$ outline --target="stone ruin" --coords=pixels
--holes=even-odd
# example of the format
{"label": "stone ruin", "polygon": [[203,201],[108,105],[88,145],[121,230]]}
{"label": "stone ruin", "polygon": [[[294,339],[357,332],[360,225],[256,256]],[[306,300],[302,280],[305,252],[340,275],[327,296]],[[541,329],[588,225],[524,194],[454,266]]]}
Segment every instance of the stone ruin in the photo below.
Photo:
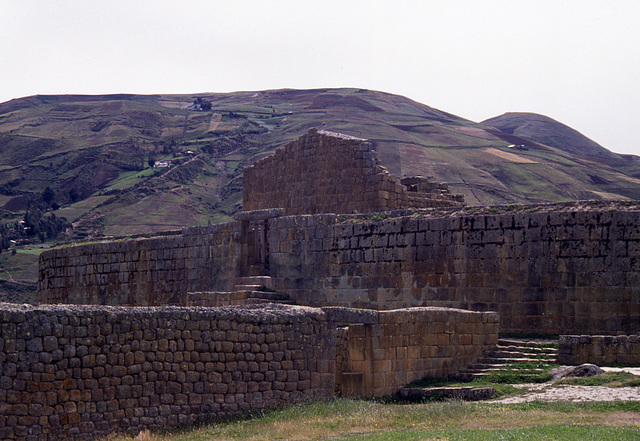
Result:
{"label": "stone ruin", "polygon": [[[368,397],[392,394],[404,385],[423,376],[455,376],[496,345],[498,332],[566,334],[634,334],[640,330],[640,207],[635,203],[554,204],[523,207],[465,207],[461,198],[448,193],[446,186],[417,178],[399,178],[389,175],[366,140],[313,130],[245,170],[244,210],[232,223],[55,248],[41,254],[38,294],[42,307],[1,305],[0,347],[0,439],[88,439],[103,434],[173,426],[203,418],[222,417],[336,394]],[[570,337],[560,351],[565,357],[584,358],[591,354],[585,337]],[[604,339],[595,352],[612,346],[620,354],[622,345],[637,351],[637,338]]]}
{"label": "stone ruin", "polygon": [[463,207],[460,199],[443,192],[427,193],[433,185],[418,179],[405,179],[406,186],[379,165],[369,143],[360,139],[313,130],[245,170],[244,210],[234,222],[121,240],[108,240],[52,249],[41,254],[38,293],[40,303],[221,306],[276,301],[316,307],[335,306],[381,310],[431,306],[498,312],[501,318],[501,332],[561,334],[633,334],[640,330],[640,208],[636,202],[592,202],[500,207]]}
{"label": "stone ruin", "polygon": [[1,374],[0,381],[0,440],[39,440],[90,439],[118,432],[134,435],[144,429],[162,429],[204,419],[221,418],[269,409],[311,399],[328,399],[338,393],[347,396],[378,396],[391,394],[407,383],[427,375],[444,376],[463,368],[497,342],[497,314],[473,312],[441,308],[420,308],[396,311],[372,311],[275,305],[219,308],[145,307],[128,308],[91,305],[61,305],[29,306],[0,304],[2,331],[0,339]]}
{"label": "stone ruin", "polygon": [[463,196],[450,194],[445,184],[431,183],[425,178],[417,177],[398,178],[389,173],[377,158],[371,144],[365,140],[336,133],[312,129],[305,135],[278,150],[274,154],[255,163],[244,170],[243,187],[243,211],[252,211],[268,209],[281,209],[283,215],[305,215],[323,213],[359,213],[382,212],[399,209],[464,206]]}

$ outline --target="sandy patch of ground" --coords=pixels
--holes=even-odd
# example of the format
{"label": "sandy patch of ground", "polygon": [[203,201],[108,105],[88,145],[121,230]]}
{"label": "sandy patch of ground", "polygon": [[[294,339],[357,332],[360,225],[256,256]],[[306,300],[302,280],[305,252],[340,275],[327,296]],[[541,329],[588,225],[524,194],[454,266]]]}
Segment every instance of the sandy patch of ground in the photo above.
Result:
{"label": "sandy patch of ground", "polygon": [[[581,402],[604,401],[640,401],[640,387],[616,387],[594,386],[562,385],[551,383],[543,384],[529,384],[515,385],[513,386],[530,389],[525,394],[492,401],[493,403],[510,404],[537,401],[564,401]],[[640,375],[640,368],[624,368],[602,367],[602,369],[608,372],[618,372],[623,371],[631,373],[635,375]]]}
{"label": "sandy patch of ground", "polygon": [[484,153],[485,152],[505,160],[510,162],[524,164],[535,164],[539,162],[537,162],[519,155],[507,152],[493,148],[488,148],[484,149]]}
{"label": "sandy patch of ground", "polygon": [[528,387],[530,391],[522,395],[500,399],[490,402],[505,404],[510,404],[537,401],[567,401],[578,402],[601,401],[640,401],[640,388],[634,387],[620,387],[616,388],[612,387],[594,386],[579,386],[544,384],[529,384],[525,385],[516,385],[516,387]]}
{"label": "sandy patch of ground", "polygon": [[606,372],[627,372],[636,375],[640,376],[640,367],[620,367],[622,368],[616,367],[599,367]]}

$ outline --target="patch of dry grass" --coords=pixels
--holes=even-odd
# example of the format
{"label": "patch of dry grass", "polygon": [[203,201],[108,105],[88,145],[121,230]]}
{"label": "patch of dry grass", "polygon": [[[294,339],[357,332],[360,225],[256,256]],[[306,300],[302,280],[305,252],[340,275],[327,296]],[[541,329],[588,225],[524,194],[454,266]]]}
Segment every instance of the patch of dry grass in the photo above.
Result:
{"label": "patch of dry grass", "polygon": [[[640,412],[637,405],[630,410],[619,410],[614,406],[609,409],[595,406],[566,404],[558,406],[550,405],[519,406],[507,405],[496,405],[455,401],[408,405],[390,404],[358,400],[336,400],[328,402],[309,403],[267,413],[263,416],[223,423],[206,425],[186,431],[159,435],[149,432],[143,432],[135,439],[142,441],[229,441],[238,440],[259,441],[282,440],[328,440],[359,435],[392,434],[408,432],[437,436],[440,431],[501,430],[535,427],[569,425],[578,426],[607,426],[612,427],[637,426],[640,419]],[[112,438],[111,441],[123,441],[128,438]]]}

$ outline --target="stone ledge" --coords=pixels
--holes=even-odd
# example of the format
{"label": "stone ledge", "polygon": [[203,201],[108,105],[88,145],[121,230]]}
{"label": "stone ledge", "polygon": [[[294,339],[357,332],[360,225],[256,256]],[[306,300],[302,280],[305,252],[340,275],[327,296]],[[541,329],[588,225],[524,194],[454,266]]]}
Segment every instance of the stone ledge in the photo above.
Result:
{"label": "stone ledge", "polygon": [[323,307],[322,309],[330,321],[342,323],[351,323],[374,324],[379,323],[379,311],[368,309],[363,309],[343,307]]}
{"label": "stone ledge", "polygon": [[495,392],[495,389],[491,387],[478,388],[468,387],[435,387],[431,388],[403,388],[397,393],[400,397],[407,400],[432,399],[450,398],[463,400],[466,401],[478,401],[490,399]]}
{"label": "stone ledge", "polygon": [[318,133],[319,134],[341,139],[361,141],[367,141],[367,139],[361,138],[336,132],[329,131],[325,130],[319,130],[311,128],[308,132],[310,134]]}
{"label": "stone ledge", "polygon": [[273,218],[283,216],[285,213],[285,209],[281,208],[273,208],[269,209],[264,209],[248,211],[244,211],[237,214],[233,217],[238,221],[244,221],[261,220]]}

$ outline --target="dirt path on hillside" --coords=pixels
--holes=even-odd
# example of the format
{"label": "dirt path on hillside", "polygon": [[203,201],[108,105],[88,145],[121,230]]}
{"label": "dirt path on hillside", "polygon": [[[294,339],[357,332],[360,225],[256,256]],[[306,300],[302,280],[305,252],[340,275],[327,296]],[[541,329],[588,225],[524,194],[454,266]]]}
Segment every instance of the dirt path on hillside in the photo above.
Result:
{"label": "dirt path on hillside", "polygon": [[222,114],[218,113],[214,113],[211,118],[208,129],[208,132],[214,133],[220,123],[222,118]]}

